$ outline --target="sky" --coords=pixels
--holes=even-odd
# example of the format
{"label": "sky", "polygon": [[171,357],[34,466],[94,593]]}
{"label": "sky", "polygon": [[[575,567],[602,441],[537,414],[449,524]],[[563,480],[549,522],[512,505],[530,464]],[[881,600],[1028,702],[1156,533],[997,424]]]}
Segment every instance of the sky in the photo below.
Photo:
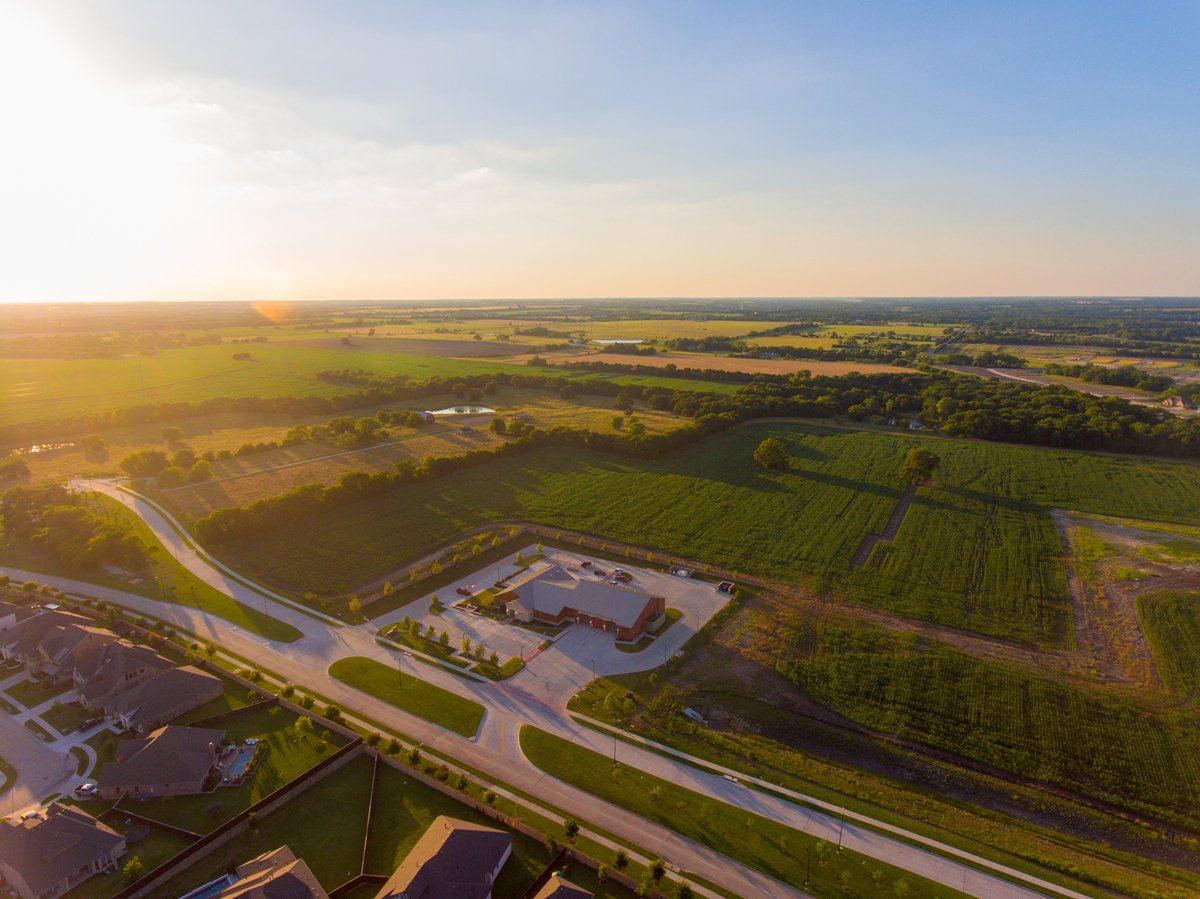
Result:
{"label": "sky", "polygon": [[1053,2],[588,2],[434,3],[241,0],[0,0],[0,301],[235,300],[720,296],[1197,295],[1200,287],[1200,3],[1188,0]]}

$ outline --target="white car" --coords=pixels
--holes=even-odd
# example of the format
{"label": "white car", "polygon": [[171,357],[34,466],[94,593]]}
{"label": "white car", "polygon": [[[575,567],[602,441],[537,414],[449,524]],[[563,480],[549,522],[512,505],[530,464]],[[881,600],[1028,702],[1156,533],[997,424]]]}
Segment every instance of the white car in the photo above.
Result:
{"label": "white car", "polygon": [[78,796],[85,797],[91,797],[95,796],[98,790],[98,785],[94,782],[88,781],[77,786],[75,791]]}
{"label": "white car", "polygon": [[247,738],[244,742],[245,747],[246,745],[251,747],[256,745],[260,741],[256,738]]}
{"label": "white car", "polygon": [[729,774],[723,774],[722,778],[732,783],[740,785],[740,781],[734,776]]}

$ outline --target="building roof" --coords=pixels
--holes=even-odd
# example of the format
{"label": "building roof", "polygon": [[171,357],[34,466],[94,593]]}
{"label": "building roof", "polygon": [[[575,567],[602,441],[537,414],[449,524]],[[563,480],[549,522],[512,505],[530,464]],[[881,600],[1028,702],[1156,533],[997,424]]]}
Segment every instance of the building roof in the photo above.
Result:
{"label": "building roof", "polygon": [[116,761],[103,766],[97,779],[100,788],[123,787],[191,782],[204,779],[214,766],[219,745],[224,736],[224,731],[219,730],[168,725],[152,732],[143,738],[117,742]]}
{"label": "building roof", "polygon": [[15,824],[0,821],[0,861],[17,872],[35,894],[44,892],[86,866],[123,846],[125,838],[78,809],[53,803],[45,810],[44,815]]}
{"label": "building roof", "polygon": [[532,612],[539,612],[552,617],[558,617],[564,608],[570,608],[600,618],[615,622],[619,627],[634,628],[651,597],[646,593],[633,587],[613,585],[601,580],[576,578],[559,565],[551,565],[539,570],[530,572],[510,584],[502,593],[513,592],[522,606]]}
{"label": "building roof", "polygon": [[0,619],[4,619],[10,615],[14,616],[19,623],[35,615],[33,611],[23,606],[10,603],[4,600],[0,600]]}
{"label": "building roof", "polygon": [[463,899],[485,899],[492,891],[491,876],[511,850],[512,836],[507,832],[440,815],[431,824],[375,899]]}
{"label": "building roof", "polygon": [[130,728],[139,729],[144,725],[158,723],[164,716],[190,704],[195,707],[221,694],[223,687],[220,678],[191,666],[173,668],[115,694],[105,705],[106,714],[125,717]]}
{"label": "building roof", "polygon": [[0,635],[0,646],[11,646],[19,655],[26,655],[36,650],[41,642],[57,629],[70,625],[83,626],[92,624],[90,619],[71,613],[59,611],[53,611],[42,613],[26,619]]}
{"label": "building roof", "polygon": [[126,676],[145,668],[157,671],[165,671],[174,667],[173,663],[148,647],[131,645],[123,640],[98,647],[95,651],[86,653],[74,660],[74,670],[77,677],[85,682],[78,692],[87,699],[98,698],[118,690]]}
{"label": "building roof", "polygon": [[570,882],[555,872],[539,891],[531,899],[594,899],[594,894]]}
{"label": "building roof", "polygon": [[238,879],[230,887],[215,895],[213,899],[293,899],[329,899],[327,894],[304,861],[297,858],[287,845],[263,854],[236,868]]}

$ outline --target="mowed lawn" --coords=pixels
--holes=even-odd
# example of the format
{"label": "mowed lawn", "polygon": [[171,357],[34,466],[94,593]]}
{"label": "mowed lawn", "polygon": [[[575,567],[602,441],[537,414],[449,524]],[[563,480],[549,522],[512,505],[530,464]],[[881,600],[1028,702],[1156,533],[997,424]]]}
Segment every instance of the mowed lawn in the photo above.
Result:
{"label": "mowed lawn", "polygon": [[880,884],[893,885],[902,879],[908,886],[894,894],[927,897],[951,897],[964,895],[907,872],[847,851],[838,854],[830,845],[800,831],[624,765],[614,767],[610,758],[534,727],[523,726],[520,733],[521,749],[533,764],[550,775],[666,827],[686,837],[789,884],[803,883],[806,873],[805,854],[811,852],[810,884],[806,890],[812,896],[871,895],[884,892],[874,884],[877,871]]}
{"label": "mowed lawn", "polygon": [[267,744],[267,752],[251,777],[241,785],[220,787],[214,792],[200,795],[164,797],[137,803],[136,808],[140,815],[203,835],[297,777],[345,743],[341,736],[323,731],[319,725],[311,733],[300,733],[293,726],[298,716],[277,706],[268,706],[251,710],[212,726],[226,732],[226,740],[238,742],[254,736]]}
{"label": "mowed lawn", "polygon": [[[389,875],[396,869],[436,817],[442,815],[502,829],[495,821],[452,798],[414,780],[404,771],[381,762],[377,775],[373,811],[366,853],[366,873]],[[519,899],[552,859],[545,847],[533,839],[514,833],[513,852],[492,889],[494,899]]]}
{"label": "mowed lawn", "polygon": [[181,896],[256,856],[286,845],[305,862],[327,892],[359,875],[367,824],[367,812],[371,792],[373,759],[364,754],[348,763],[269,815],[256,822],[256,826],[222,847],[170,881],[162,890],[162,896]]}
{"label": "mowed lawn", "polygon": [[329,674],[348,685],[463,736],[472,737],[477,731],[484,715],[484,707],[479,703],[407,674],[401,678],[399,672],[375,660],[363,657],[351,657],[338,660],[329,667]]}
{"label": "mowed lawn", "polygon": [[[823,578],[851,596],[906,615],[1038,644],[1069,644],[1069,604],[1059,542],[1047,512],[1051,507],[1183,523],[1200,522],[1200,466],[1188,464],[801,424],[767,423],[739,427],[661,461],[642,461],[558,448],[511,457],[278,527],[212,549],[253,576],[287,588],[340,594],[445,544],[466,529],[492,521],[530,520],[619,540],[742,571],[787,580],[805,576]],[[928,445],[942,460],[934,488],[921,489],[894,542],[879,545],[863,569],[850,566],[856,549],[866,534],[881,532],[903,488],[897,472],[908,449]],[[793,459],[789,471],[766,472],[752,461],[753,448],[768,435],[783,439]]]}

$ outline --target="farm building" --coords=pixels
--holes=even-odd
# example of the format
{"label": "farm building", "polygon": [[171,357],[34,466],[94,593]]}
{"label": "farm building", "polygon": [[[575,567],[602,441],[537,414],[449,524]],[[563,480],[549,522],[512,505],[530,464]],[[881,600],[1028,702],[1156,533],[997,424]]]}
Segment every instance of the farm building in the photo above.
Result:
{"label": "farm building", "polygon": [[531,571],[517,579],[495,596],[495,602],[503,604],[510,615],[524,622],[536,621],[554,625],[576,622],[615,633],[619,640],[636,640],[644,631],[656,631],[665,620],[665,599],[631,587],[575,577],[558,564]]}

